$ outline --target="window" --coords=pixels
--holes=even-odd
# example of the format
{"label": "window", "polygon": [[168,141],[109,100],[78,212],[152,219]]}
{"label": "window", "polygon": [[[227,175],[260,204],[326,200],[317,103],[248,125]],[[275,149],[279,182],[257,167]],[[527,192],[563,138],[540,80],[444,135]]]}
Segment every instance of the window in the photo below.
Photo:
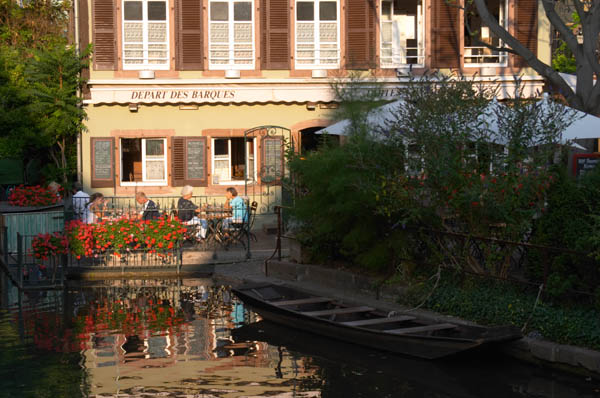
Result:
{"label": "window", "polygon": [[244,138],[216,138],[212,140],[212,168],[213,184],[231,184],[237,182],[244,183],[244,175],[246,174],[248,181],[255,181],[256,177],[255,138],[247,138],[244,146]]}
{"label": "window", "polygon": [[253,3],[249,1],[226,0],[210,1],[209,47],[209,59],[210,69],[254,69],[254,42]]}
{"label": "window", "polygon": [[306,1],[297,0],[296,3],[295,42],[296,68],[301,69],[326,68],[337,68],[339,64],[339,34],[338,5],[337,1],[326,1],[322,0]]}
{"label": "window", "polygon": [[167,171],[166,154],[166,139],[162,138],[140,139],[127,139],[123,138],[121,141],[121,179],[122,185],[166,185],[167,179],[166,175]]}
{"label": "window", "polygon": [[[491,32],[489,28],[483,24],[474,7],[471,7],[466,18],[465,21],[464,44],[465,48],[464,55],[464,62],[465,66],[484,66],[488,65],[493,66],[506,63],[507,57],[506,53],[491,49],[481,44],[484,43],[497,47],[502,46],[502,41]],[[501,26],[506,27],[506,2],[503,0],[490,0],[487,2],[489,10],[498,21]]]}
{"label": "window", "polygon": [[135,0],[137,1],[124,1],[123,6],[123,69],[135,70],[146,69],[169,69],[169,48],[168,21],[167,17],[168,11],[166,1]]}
{"label": "window", "polygon": [[381,4],[381,44],[380,59],[382,68],[396,68],[400,66],[411,64],[424,65],[424,9],[422,5],[422,0],[410,0],[406,1],[394,0],[384,0]]}

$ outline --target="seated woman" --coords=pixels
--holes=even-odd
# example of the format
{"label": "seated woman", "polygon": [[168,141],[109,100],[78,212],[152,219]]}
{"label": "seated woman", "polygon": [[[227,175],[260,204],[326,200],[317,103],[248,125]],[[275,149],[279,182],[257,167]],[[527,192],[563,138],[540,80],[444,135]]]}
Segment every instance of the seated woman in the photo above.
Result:
{"label": "seated woman", "polygon": [[245,201],[240,197],[239,197],[236,189],[232,187],[228,187],[226,191],[226,197],[228,201],[228,206],[232,211],[232,217],[225,218],[223,221],[223,229],[230,229],[232,224],[242,224],[248,222],[248,213]]}
{"label": "seated woman", "polygon": [[201,209],[190,200],[193,195],[193,187],[187,185],[182,188],[181,197],[178,201],[177,207],[178,211],[178,217],[185,225],[200,225],[200,227],[196,234],[196,238],[202,239],[206,238],[207,226],[207,222],[205,219],[201,219],[198,215]]}
{"label": "seated woman", "polygon": [[90,224],[95,223],[101,220],[103,216],[106,209],[106,202],[103,194],[99,193],[93,193],[90,197],[88,204],[86,206],[82,221],[85,223]]}

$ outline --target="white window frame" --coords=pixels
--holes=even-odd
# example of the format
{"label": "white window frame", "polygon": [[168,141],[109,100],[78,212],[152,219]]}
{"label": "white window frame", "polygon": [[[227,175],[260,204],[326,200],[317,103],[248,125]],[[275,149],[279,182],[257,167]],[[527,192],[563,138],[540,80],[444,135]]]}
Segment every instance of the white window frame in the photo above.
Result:
{"label": "white window frame", "polygon": [[[126,21],[125,18],[125,0],[123,0],[121,8],[121,24],[122,48],[121,52],[122,60],[122,66],[123,70],[170,70],[170,22],[169,20],[170,12],[169,0],[129,0],[132,1],[137,1],[142,3],[142,21]],[[148,50],[149,43],[148,38],[148,23],[159,23],[159,21],[148,21],[148,1],[163,1],[165,4],[166,18],[165,22],[166,26],[166,41],[163,43],[166,44],[166,56],[164,64],[149,63]],[[139,64],[127,64],[125,53],[126,49],[125,32],[125,22],[138,23],[142,24],[143,37],[142,41],[143,49],[143,62]],[[127,44],[141,44],[134,42],[130,42]]]}
{"label": "white window frame", "polygon": [[[212,178],[210,183],[213,185],[243,185],[247,182],[243,180],[232,180],[231,175],[232,175],[231,152],[231,143],[233,138],[243,139],[243,137],[215,137],[211,139],[211,168],[214,179],[215,160],[229,160],[229,180],[219,180],[216,184]],[[256,137],[252,137],[253,142],[252,144],[254,152],[251,160],[250,158],[248,145],[245,149],[245,169],[248,170],[249,161],[252,160],[254,170],[253,175],[248,177],[247,184],[254,184],[257,180],[257,143],[258,139]],[[216,159],[215,150],[215,141],[221,139],[228,140],[228,154],[225,156],[220,154],[218,159]]]}
{"label": "white window frame", "polygon": [[[167,178],[168,180],[167,157],[167,139],[159,137],[151,138],[122,137],[119,141],[120,151],[119,149],[120,174],[119,178],[120,186],[164,186],[168,185]],[[123,158],[122,147],[123,149],[122,140],[125,139],[141,139],[142,167],[142,181],[123,181]],[[162,158],[164,163],[164,179],[160,180],[146,180],[146,161],[148,158],[146,154],[146,140],[162,140],[164,151]],[[161,157],[152,156],[150,160],[160,160]]]}
{"label": "white window frame", "polygon": [[[466,63],[467,58],[471,58],[475,56],[471,55],[467,55],[468,50],[477,49],[483,49],[488,48],[483,46],[464,46],[463,63],[465,68],[475,67],[479,68],[484,67],[503,67],[507,66],[508,57],[508,53],[504,52],[500,52],[496,55],[481,55],[482,58],[487,57],[498,57],[499,62],[492,62],[494,63],[486,62],[476,63],[472,62]],[[508,0],[501,0],[505,4],[500,8],[499,19],[499,23],[501,27],[507,28],[508,20]],[[500,38],[499,43],[500,48],[504,43]]]}
{"label": "white window frame", "polygon": [[[255,70],[256,49],[255,40],[255,21],[254,0],[209,0],[208,25],[209,23],[208,40],[208,58],[209,70]],[[237,23],[247,23],[251,24],[251,39],[250,43],[252,48],[251,63],[243,64],[236,63],[235,53],[234,32],[234,26],[236,22],[234,19],[234,3],[239,2],[251,2],[251,21],[241,21]],[[213,24],[224,24],[225,22],[228,26],[228,54],[228,63],[224,64],[219,63],[217,64],[213,63],[214,59],[212,55],[211,42]],[[211,21],[211,10],[213,2],[224,2],[228,3],[228,21]]]}
{"label": "white window frame", "polygon": [[[325,42],[322,44],[335,44],[337,54],[336,58],[338,62],[332,63],[321,63],[320,50],[320,23],[319,16],[320,9],[319,4],[321,0],[295,0],[294,7],[294,44],[295,69],[303,70],[310,69],[338,69],[340,66],[340,56],[341,52],[340,45],[340,0],[335,0],[336,6],[336,21],[322,21],[325,23],[336,23],[336,42]],[[313,59],[318,62],[312,64],[304,63],[299,63],[298,48],[299,43],[297,37],[299,31],[298,26],[299,23],[308,23],[311,21],[298,21],[297,16],[297,2],[314,2],[314,17],[313,21],[314,29],[314,55]],[[334,1],[332,0],[322,0],[325,1]]]}
{"label": "white window frame", "polygon": [[[380,7],[380,67],[383,69],[393,69],[401,67],[424,67],[425,63],[425,25],[425,15],[424,0],[420,0],[421,4],[417,6],[417,14],[416,18],[417,26],[417,63],[404,63],[397,60],[401,57],[407,58],[406,54],[407,50],[406,47],[395,50],[393,46],[393,40],[390,44],[392,45],[392,53],[391,62],[389,63],[384,62],[384,58],[388,58],[383,56],[384,44],[389,43],[390,42],[384,42],[383,31],[383,24],[388,23],[392,24],[393,20],[383,20],[383,6]],[[391,0],[392,6],[392,18],[394,14],[394,1]]]}

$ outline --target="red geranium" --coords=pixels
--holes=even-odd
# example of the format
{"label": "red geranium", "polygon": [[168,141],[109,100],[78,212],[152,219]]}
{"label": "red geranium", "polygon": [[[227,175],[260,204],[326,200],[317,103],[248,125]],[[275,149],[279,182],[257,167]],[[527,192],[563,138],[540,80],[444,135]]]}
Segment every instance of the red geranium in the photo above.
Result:
{"label": "red geranium", "polygon": [[54,234],[39,234],[32,240],[32,248],[35,258],[45,260],[52,256],[63,254],[67,254],[69,245],[67,237],[56,231]]}
{"label": "red geranium", "polygon": [[[11,190],[11,192],[8,197],[9,203],[14,206],[26,207],[29,206],[49,206],[58,203],[61,199],[61,197],[47,187],[44,187],[40,185],[30,186],[19,185]],[[59,187],[59,194],[61,194],[64,188]]]}

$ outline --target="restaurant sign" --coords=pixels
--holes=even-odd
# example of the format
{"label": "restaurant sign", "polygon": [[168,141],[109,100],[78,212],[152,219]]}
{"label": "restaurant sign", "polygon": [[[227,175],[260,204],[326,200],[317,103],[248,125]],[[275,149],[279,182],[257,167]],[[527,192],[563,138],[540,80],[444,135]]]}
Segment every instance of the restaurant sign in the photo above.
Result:
{"label": "restaurant sign", "polygon": [[[329,85],[301,84],[299,85],[271,85],[267,86],[237,85],[233,87],[218,86],[196,87],[132,87],[110,86],[91,86],[91,99],[84,102],[91,104],[110,103],[208,103],[256,103],[279,102],[297,103],[310,102],[331,102],[335,100],[334,94]],[[380,97],[392,99],[398,97],[400,86],[390,86],[381,88],[365,88],[365,90],[378,90]]]}

